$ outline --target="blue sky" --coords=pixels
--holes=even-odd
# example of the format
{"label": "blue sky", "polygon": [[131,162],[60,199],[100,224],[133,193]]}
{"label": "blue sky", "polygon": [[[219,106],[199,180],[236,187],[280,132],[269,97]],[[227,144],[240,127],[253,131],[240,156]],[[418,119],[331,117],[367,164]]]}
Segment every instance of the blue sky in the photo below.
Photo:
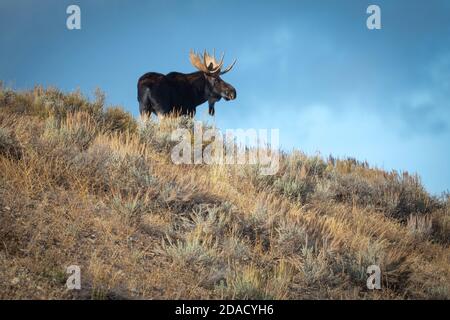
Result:
{"label": "blue sky", "polygon": [[[2,0],[0,4],[0,77],[6,85],[19,89],[32,88],[35,84],[54,85],[66,91],[78,88],[90,95],[97,86],[106,92],[108,103],[122,106],[137,116],[136,81],[145,72],[195,71],[188,61],[189,49],[226,51],[226,63],[238,58],[237,66],[223,78],[237,89],[237,100],[229,102],[221,101],[216,105],[216,118],[209,118],[205,104],[198,109],[197,119],[205,119],[221,128],[280,128],[280,143],[285,150],[299,149],[309,154],[351,156],[387,170],[418,172],[429,192],[437,194],[450,188],[450,1],[443,0],[337,1],[299,1],[175,0],[143,1],[89,0],[84,1],[44,0]],[[69,31],[66,27],[66,7],[74,3],[81,7],[81,30]],[[381,7],[382,30],[366,29],[366,9],[372,3]]]}

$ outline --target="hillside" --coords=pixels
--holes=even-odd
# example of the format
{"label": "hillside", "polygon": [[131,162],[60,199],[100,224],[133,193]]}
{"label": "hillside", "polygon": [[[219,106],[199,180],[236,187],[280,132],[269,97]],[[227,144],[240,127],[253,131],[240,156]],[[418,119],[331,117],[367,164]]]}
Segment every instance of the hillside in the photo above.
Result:
{"label": "hillside", "polygon": [[[103,94],[97,90],[95,101],[89,101],[78,92],[64,93],[56,89],[37,87],[31,91],[18,92],[0,88],[0,298],[65,299],[208,299],[212,298],[287,299],[383,299],[450,298],[450,200],[448,195],[438,199],[429,195],[414,174],[382,171],[355,160],[313,157],[297,152],[282,155],[278,174],[271,176],[259,176],[254,165],[174,165],[170,158],[170,132],[177,127],[192,128],[192,119],[172,118],[139,122],[119,107],[105,108]],[[380,265],[382,273],[382,290],[369,291],[366,287],[366,268],[373,264]],[[66,290],[66,268],[71,265],[80,265],[82,290]]]}

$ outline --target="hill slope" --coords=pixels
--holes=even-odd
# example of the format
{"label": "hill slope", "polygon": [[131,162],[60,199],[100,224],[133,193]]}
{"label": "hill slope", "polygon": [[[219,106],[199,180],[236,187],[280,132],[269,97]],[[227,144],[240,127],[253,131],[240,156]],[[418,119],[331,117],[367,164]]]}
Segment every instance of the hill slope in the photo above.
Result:
{"label": "hill slope", "polygon": [[[104,96],[97,91],[95,101],[89,102],[78,92],[65,94],[56,89],[37,87],[32,91],[20,92],[0,89],[0,298],[66,298],[70,299],[159,298],[268,298],[283,299],[324,298],[349,299],[450,298],[450,199],[435,199],[427,193],[416,176],[382,171],[351,159],[309,157],[299,152],[282,155],[279,172],[273,176],[258,176],[255,165],[174,165],[170,158],[170,132],[177,127],[192,128],[192,120],[183,118],[150,121],[140,124],[120,108],[104,109]],[[366,267],[378,264],[382,271],[382,290],[370,291],[366,288]],[[66,268],[71,265],[81,266],[82,290],[66,290]]]}

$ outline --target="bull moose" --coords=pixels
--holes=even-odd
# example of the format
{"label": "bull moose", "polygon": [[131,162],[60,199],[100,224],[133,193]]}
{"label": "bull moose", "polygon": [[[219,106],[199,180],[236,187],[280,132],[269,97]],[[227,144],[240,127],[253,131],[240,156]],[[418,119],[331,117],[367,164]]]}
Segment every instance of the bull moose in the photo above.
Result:
{"label": "bull moose", "polygon": [[140,77],[137,85],[140,114],[150,116],[152,112],[158,115],[165,115],[171,113],[179,115],[187,115],[194,116],[196,111],[197,106],[207,101],[209,105],[209,113],[212,117],[215,113],[214,104],[222,98],[228,101],[236,98],[236,92],[235,88],[221,79],[220,76],[231,70],[235,64],[236,60],[222,71],[224,55],[223,53],[219,62],[216,61],[215,54],[209,55],[205,50],[202,56],[190,50],[190,62],[199,71],[187,74],[176,72],[172,72],[165,75],[159,73],[151,72],[145,74]]}

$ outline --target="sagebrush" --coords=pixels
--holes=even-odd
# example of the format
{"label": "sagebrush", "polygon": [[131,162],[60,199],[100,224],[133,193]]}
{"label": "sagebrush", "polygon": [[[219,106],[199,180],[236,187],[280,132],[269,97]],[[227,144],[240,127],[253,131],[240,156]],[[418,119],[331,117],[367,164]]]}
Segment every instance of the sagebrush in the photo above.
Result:
{"label": "sagebrush", "polygon": [[[194,120],[187,118],[146,119],[137,121],[120,107],[106,108],[104,94],[98,89],[92,102],[79,92],[64,93],[55,88],[38,88],[21,92],[1,88],[0,94],[0,299],[139,299],[208,299],[221,298],[244,299],[448,299],[450,295],[450,208],[448,195],[433,197],[426,191],[417,175],[404,172],[386,172],[354,159],[340,159],[309,156],[297,151],[281,156],[280,169],[275,176],[260,176],[254,165],[175,165],[170,161],[171,131],[180,127],[192,129]],[[65,286],[67,266],[76,264],[82,268],[82,291],[68,291]],[[366,289],[366,268],[377,263],[382,269],[382,290],[372,292]]]}

